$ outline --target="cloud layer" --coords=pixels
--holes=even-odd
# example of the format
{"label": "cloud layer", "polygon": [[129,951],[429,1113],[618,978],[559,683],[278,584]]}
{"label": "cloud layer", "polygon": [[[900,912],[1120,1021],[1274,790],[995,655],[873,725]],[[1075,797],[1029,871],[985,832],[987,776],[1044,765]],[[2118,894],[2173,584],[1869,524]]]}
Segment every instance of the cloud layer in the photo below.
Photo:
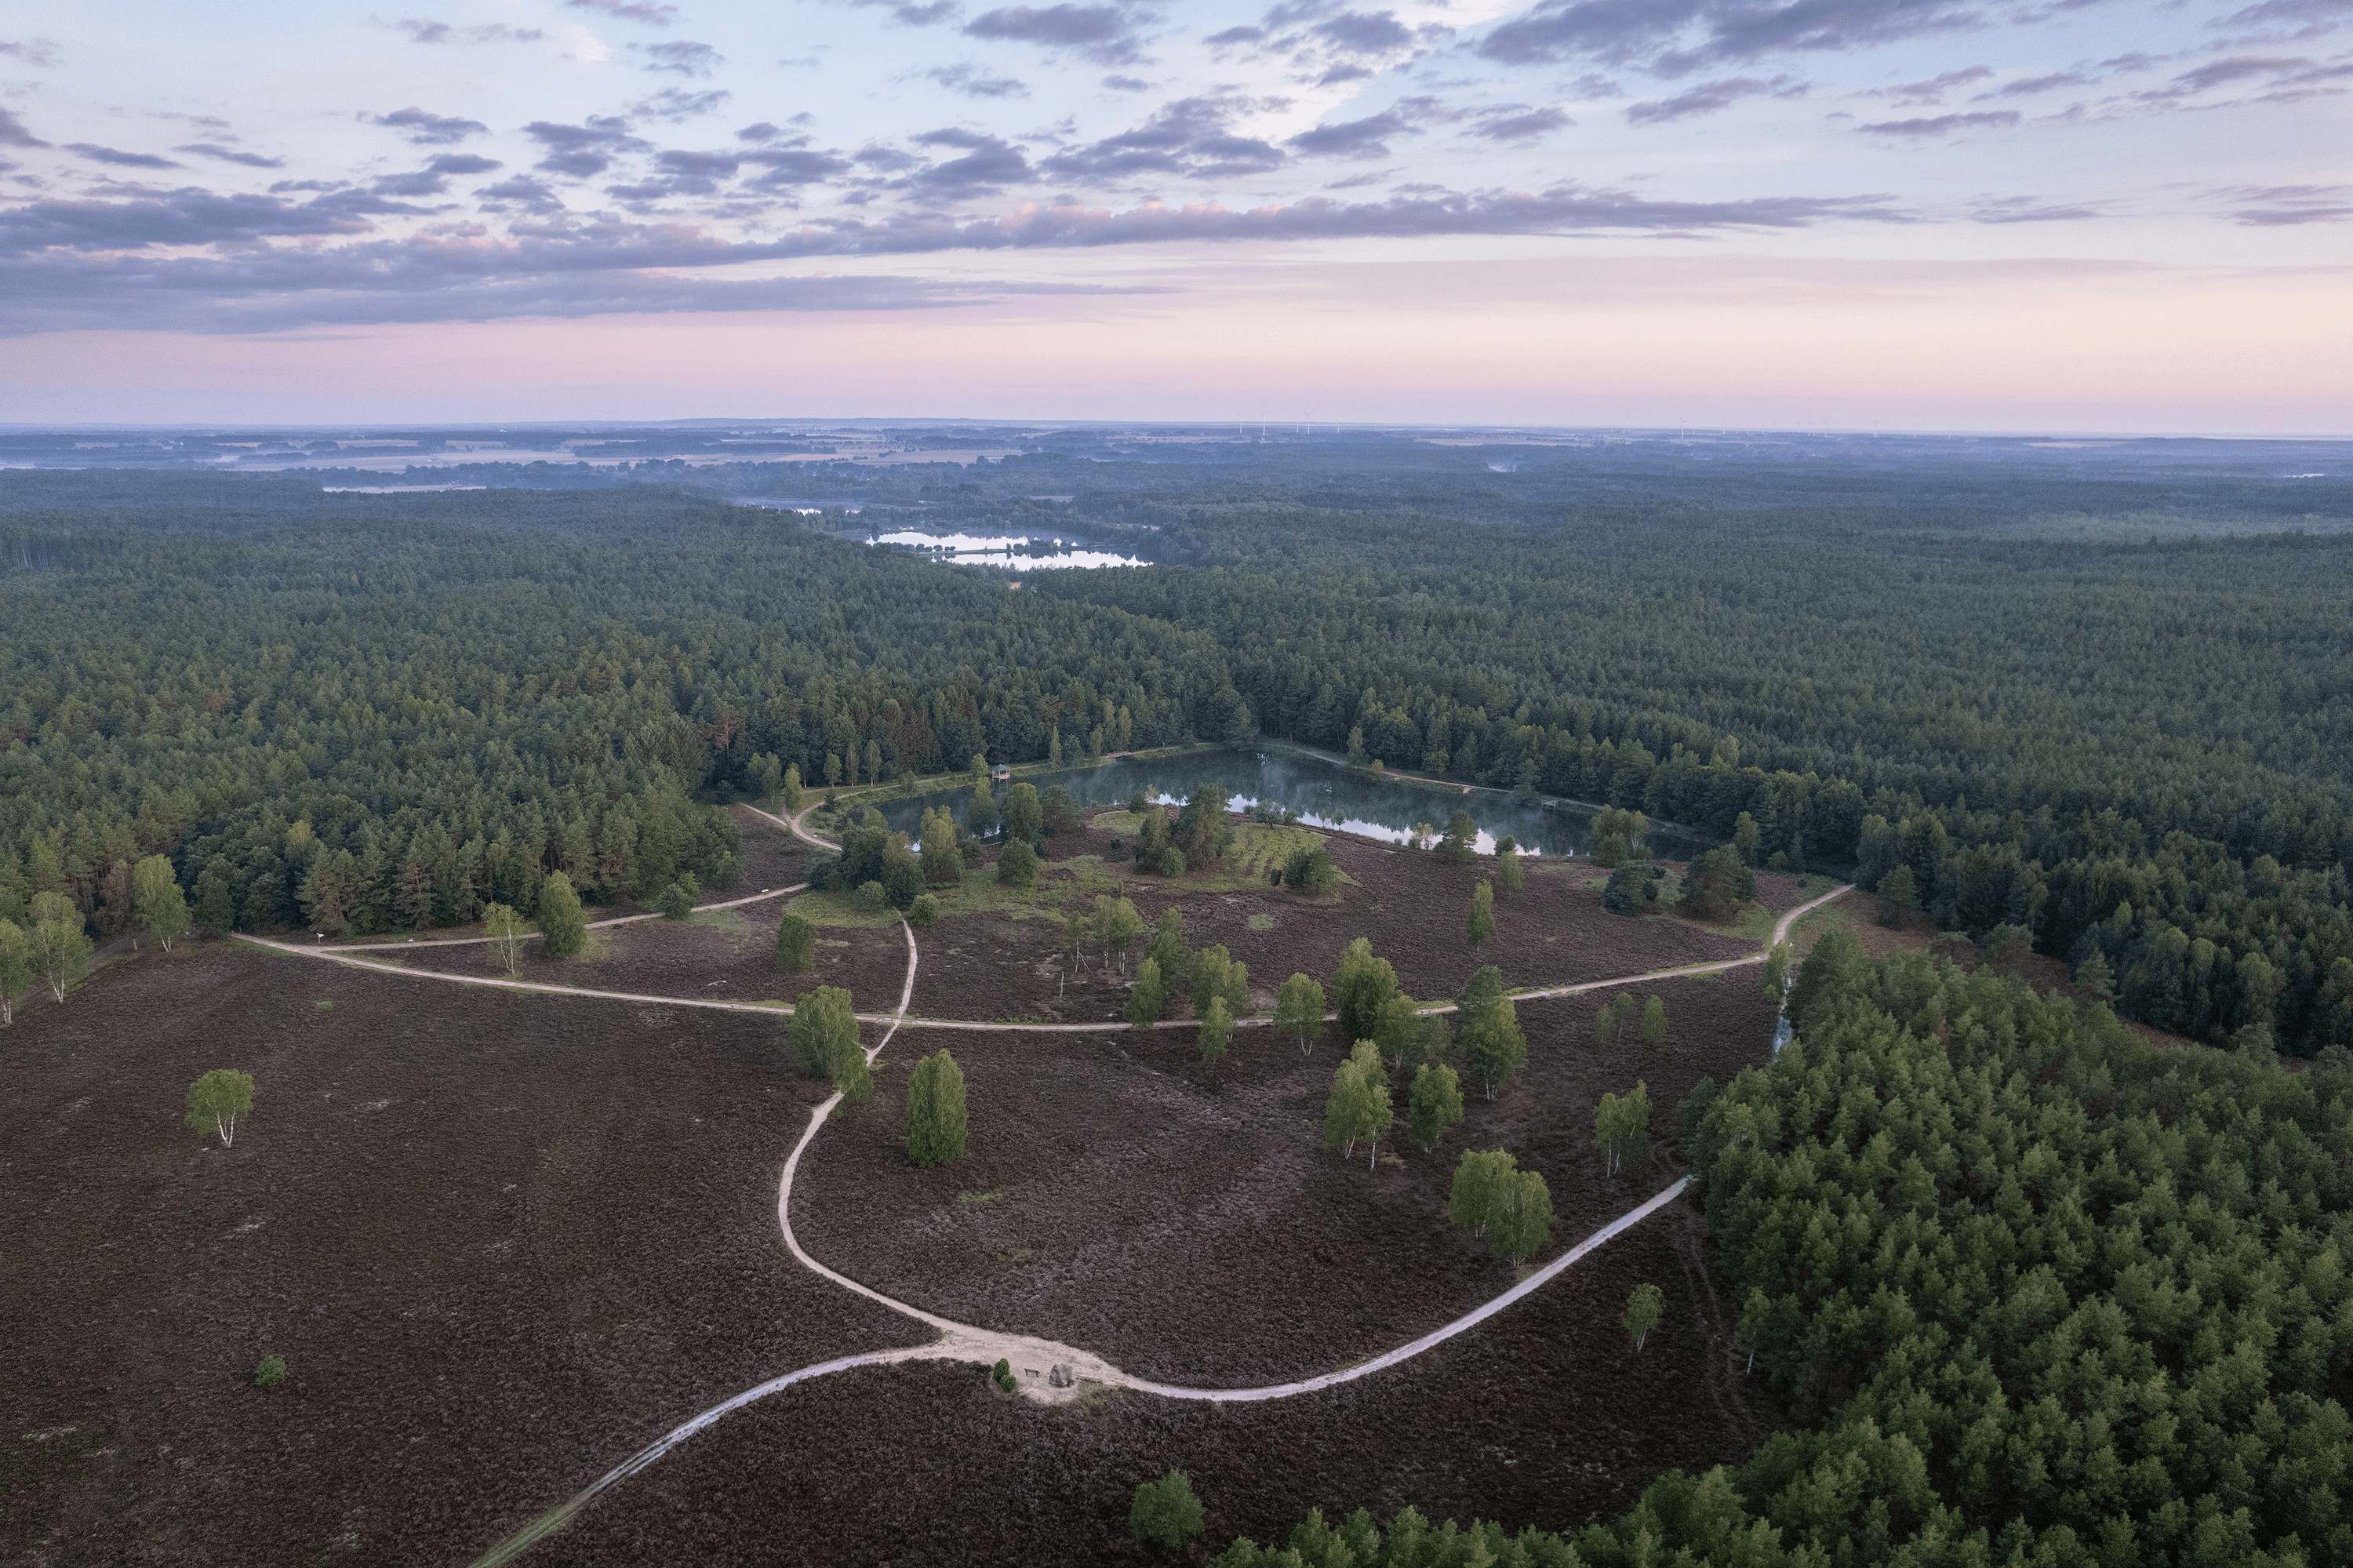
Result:
{"label": "cloud layer", "polygon": [[[112,90],[99,49],[69,29],[1,43],[0,333],[127,321],[206,332],[279,331],[307,324],[647,312],[958,307],[1026,286],[1018,280],[969,287],[800,276],[831,259],[1097,252],[1112,248],[1552,239],[1689,245],[1802,232],[1824,246],[1876,227],[2096,225],[2162,206],[2221,233],[2319,236],[2353,218],[2353,199],[2331,165],[2253,163],[2188,195],[2156,154],[2143,190],[2051,188],[2037,149],[2115,136],[2252,134],[2288,108],[2338,127],[2353,97],[2353,14],[2343,0],[2210,0],[2159,25],[2087,0],[2003,12],[1978,0],[1536,0],[1482,19],[1436,0],[1286,0],[1199,10],[1140,0],[821,0],[765,32],[664,0],[543,0],[495,18],[456,4],[322,31],[316,68],[375,52],[357,79],[406,84],[325,108],[292,87],[284,104]],[[300,78],[302,37],[273,38]]]}

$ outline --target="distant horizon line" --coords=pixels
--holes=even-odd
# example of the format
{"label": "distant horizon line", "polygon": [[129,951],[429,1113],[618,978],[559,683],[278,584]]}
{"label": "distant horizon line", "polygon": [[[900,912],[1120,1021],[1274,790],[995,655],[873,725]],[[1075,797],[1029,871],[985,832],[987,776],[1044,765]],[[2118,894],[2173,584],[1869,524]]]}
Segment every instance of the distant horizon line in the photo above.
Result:
{"label": "distant horizon line", "polygon": [[663,419],[604,418],[515,419],[501,421],[183,422],[0,421],[0,434],[153,433],[397,430],[420,432],[717,428],[766,425],[824,429],[900,429],[942,427],[991,429],[1063,430],[1173,430],[1219,432],[1234,426],[1244,441],[1252,425],[1271,435],[1312,435],[1320,431],[1361,433],[1543,434],[1685,439],[1712,437],[1883,438],[2105,442],[2165,441],[2279,442],[2353,441],[2353,430],[2279,432],[2163,429],[2104,429],[2065,427],[1895,428],[1704,425],[1636,426],[1281,419],[1223,420],[1195,418],[1137,420],[858,416],[708,416]]}

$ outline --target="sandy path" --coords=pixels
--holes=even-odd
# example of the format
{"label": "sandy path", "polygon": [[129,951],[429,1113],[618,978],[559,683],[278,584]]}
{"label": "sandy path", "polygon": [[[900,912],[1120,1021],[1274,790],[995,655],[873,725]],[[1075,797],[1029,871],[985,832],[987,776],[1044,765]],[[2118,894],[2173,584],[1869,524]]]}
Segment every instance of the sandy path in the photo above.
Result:
{"label": "sandy path", "polygon": [[[1690,1184],[1688,1175],[1611,1222],[1508,1290],[1413,1341],[1350,1367],[1303,1380],[1251,1388],[1213,1389],[1166,1384],[1129,1375],[1102,1358],[1075,1347],[955,1321],[892,1298],[822,1264],[807,1252],[793,1231],[789,1213],[792,1186],[801,1159],[841,1098],[838,1093],[816,1107],[783,1169],[776,1204],[780,1234],[796,1260],[827,1280],[933,1329],[940,1337],[927,1344],[855,1355],[797,1369],[755,1386],[692,1417],[597,1478],[588,1488],[501,1542],[475,1563],[474,1568],[502,1564],[563,1525],[604,1489],[651,1465],[673,1447],[736,1410],[802,1382],[858,1367],[939,1359],[991,1367],[1001,1359],[1011,1368],[1021,1393],[1044,1403],[1078,1398],[1087,1383],[1122,1387],[1161,1397],[1214,1403],[1253,1403],[1307,1394],[1394,1367],[1483,1322],[1546,1286],[1583,1257],[1672,1202]],[[1520,999],[1573,995],[1642,980],[1715,972],[1764,960],[1761,953],[1753,958],[1681,967],[1634,977],[1519,992]],[[861,1021],[886,1022],[885,1033],[866,1054],[871,1065],[905,1023],[920,959],[913,929],[902,920],[910,959],[897,1010],[887,1015],[861,1015]],[[1770,943],[1778,945],[1799,918],[1848,889],[1841,887],[1789,911],[1775,926]],[[831,847],[805,830],[801,821],[812,806],[786,820],[758,811],[811,843]],[[681,1001],[536,985],[525,989],[641,1001]],[[353,963],[337,952],[266,942],[271,948]],[[1125,1025],[1061,1025],[1063,1032]],[[1019,1029],[1039,1026],[967,1024],[963,1027]],[[744,1003],[688,1003],[740,1010]],[[1182,1027],[1187,1021],[1171,1021],[1157,1027]],[[1454,1011],[1450,1003],[1423,1012]],[[931,1026],[955,1021],[920,1021]]]}

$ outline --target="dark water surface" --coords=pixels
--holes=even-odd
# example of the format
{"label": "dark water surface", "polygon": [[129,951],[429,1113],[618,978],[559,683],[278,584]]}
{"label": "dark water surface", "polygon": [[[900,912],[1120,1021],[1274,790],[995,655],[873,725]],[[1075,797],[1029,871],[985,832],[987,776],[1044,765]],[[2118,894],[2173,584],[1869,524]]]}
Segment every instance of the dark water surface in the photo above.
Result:
{"label": "dark water surface", "polygon": [[[1567,802],[1522,801],[1507,792],[1424,786],[1376,779],[1360,770],[1290,751],[1207,750],[1155,758],[1120,758],[1101,766],[1023,776],[1041,791],[1060,785],[1084,808],[1117,804],[1140,787],[1157,800],[1180,800],[1205,783],[1227,790],[1233,810],[1267,802],[1297,813],[1306,824],[1394,842],[1405,841],[1418,822],[1441,830],[1454,810],[1467,810],[1479,826],[1478,850],[1491,853],[1500,835],[1510,834],[1526,850],[1546,854],[1590,854],[1592,807]],[[969,786],[886,801],[881,809],[892,829],[913,833],[924,810],[946,804],[960,817],[972,790]],[[1713,844],[1669,826],[1655,826],[1645,841],[1654,856],[1687,860]]]}

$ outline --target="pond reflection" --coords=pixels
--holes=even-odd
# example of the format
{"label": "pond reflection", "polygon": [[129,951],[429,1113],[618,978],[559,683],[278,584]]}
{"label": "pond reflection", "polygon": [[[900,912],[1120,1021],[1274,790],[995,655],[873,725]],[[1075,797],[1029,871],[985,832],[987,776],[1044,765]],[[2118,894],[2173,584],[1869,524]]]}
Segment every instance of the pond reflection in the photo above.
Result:
{"label": "pond reflection", "polygon": [[[1307,825],[1391,842],[1406,842],[1419,822],[1441,831],[1453,811],[1466,810],[1477,824],[1479,853],[1492,853],[1500,837],[1508,833],[1527,852],[1555,855],[1590,854],[1592,806],[1542,798],[1524,801],[1509,792],[1421,785],[1376,776],[1307,754],[1265,750],[1209,750],[1155,758],[1121,758],[1096,767],[1024,776],[1042,791],[1060,785],[1084,808],[1118,804],[1140,788],[1157,801],[1179,801],[1204,783],[1227,790],[1234,810],[1266,803],[1295,814]],[[968,787],[883,801],[881,808],[892,829],[914,832],[923,810],[947,804],[960,819],[972,789]],[[1654,856],[1683,861],[1711,847],[1713,843],[1670,826],[1655,825],[1644,841]]]}

